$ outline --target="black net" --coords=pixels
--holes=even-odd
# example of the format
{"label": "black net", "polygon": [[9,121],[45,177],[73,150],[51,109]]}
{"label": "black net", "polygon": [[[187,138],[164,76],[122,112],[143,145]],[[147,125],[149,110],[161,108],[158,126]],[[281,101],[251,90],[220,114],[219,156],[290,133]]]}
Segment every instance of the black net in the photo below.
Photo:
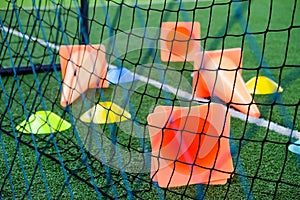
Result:
{"label": "black net", "polygon": [[237,1],[222,0],[202,1],[141,0],[132,1],[114,0],[110,1],[98,0],[83,1],[64,0],[46,1],[42,0],[24,1],[5,0],[0,3],[0,156],[0,199],[155,199],[297,199],[299,195],[300,179],[299,167],[300,141],[299,112],[300,56],[300,4],[297,0]]}

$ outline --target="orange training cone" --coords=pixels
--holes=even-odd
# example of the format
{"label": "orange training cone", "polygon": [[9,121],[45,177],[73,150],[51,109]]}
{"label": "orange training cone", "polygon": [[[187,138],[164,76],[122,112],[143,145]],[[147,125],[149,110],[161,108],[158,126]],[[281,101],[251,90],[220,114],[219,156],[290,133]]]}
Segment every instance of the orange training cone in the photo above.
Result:
{"label": "orange training cone", "polygon": [[196,97],[201,98],[216,96],[233,107],[242,112],[250,116],[258,118],[260,116],[260,112],[255,104],[253,99],[246,86],[241,74],[242,56],[242,52],[240,48],[234,48],[236,49],[231,49],[212,51],[207,51],[203,53],[198,53],[194,63],[194,68],[196,71],[193,78],[193,86]]}
{"label": "orange training cone", "polygon": [[161,38],[160,42],[161,46],[161,60],[165,62],[174,62],[193,61],[194,59],[195,53],[200,51],[200,23],[196,22],[163,22],[161,28]]}
{"label": "orange training cone", "polygon": [[233,166],[229,143],[230,117],[224,106],[212,103],[213,104],[190,107],[174,107],[162,106],[156,107],[153,113],[147,117],[152,150],[151,165],[151,176],[153,181],[157,181],[160,187],[174,187],[192,184],[225,184],[230,177],[233,171]]}
{"label": "orange training cone", "polygon": [[61,66],[62,75],[63,81],[62,88],[61,105],[65,107],[75,101],[83,93],[89,88],[107,88],[109,83],[105,80],[107,71],[107,65],[105,55],[105,47],[102,45],[72,45],[70,46],[61,46],[59,51]]}

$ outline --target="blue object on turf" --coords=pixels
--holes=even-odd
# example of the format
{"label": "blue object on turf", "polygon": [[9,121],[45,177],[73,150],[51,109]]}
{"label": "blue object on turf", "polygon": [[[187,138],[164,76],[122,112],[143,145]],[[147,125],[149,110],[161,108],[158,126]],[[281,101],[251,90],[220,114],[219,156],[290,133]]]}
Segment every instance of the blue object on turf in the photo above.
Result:
{"label": "blue object on turf", "polygon": [[107,78],[110,83],[116,84],[132,82],[136,80],[132,72],[125,68],[121,68],[117,67],[119,68],[113,68],[109,69],[107,74]]}
{"label": "blue object on turf", "polygon": [[289,145],[288,149],[292,152],[296,154],[300,155],[300,140],[297,141],[293,143],[295,144],[293,144]]}

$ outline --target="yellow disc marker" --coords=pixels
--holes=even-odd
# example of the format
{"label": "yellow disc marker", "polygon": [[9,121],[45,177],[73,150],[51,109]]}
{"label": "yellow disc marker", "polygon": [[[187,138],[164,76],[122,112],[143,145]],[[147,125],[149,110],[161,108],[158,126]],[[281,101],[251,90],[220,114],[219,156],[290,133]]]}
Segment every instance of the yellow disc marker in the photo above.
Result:
{"label": "yellow disc marker", "polygon": [[43,134],[47,134],[61,132],[66,130],[70,128],[71,124],[54,113],[50,111],[37,111],[36,113],[31,115],[28,119],[21,122],[16,128],[17,131],[24,133]]}
{"label": "yellow disc marker", "polygon": [[254,90],[255,90],[255,94],[272,94],[277,92],[278,89],[278,92],[283,92],[283,88],[278,85],[277,83],[270,79],[265,76],[257,76],[259,77],[254,77],[247,82],[246,85],[246,86],[251,94],[254,94]]}
{"label": "yellow disc marker", "polygon": [[111,102],[99,102],[99,103],[84,113],[80,118],[80,120],[87,123],[91,123],[92,122],[96,124],[115,123],[127,120],[131,118],[131,117],[130,113],[129,113],[117,105]]}

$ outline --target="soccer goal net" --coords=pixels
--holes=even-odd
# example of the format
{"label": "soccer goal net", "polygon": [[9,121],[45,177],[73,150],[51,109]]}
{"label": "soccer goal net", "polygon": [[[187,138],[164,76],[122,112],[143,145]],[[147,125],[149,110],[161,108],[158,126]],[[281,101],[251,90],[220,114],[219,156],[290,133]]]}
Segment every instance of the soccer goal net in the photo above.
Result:
{"label": "soccer goal net", "polygon": [[299,199],[300,175],[300,123],[300,88],[300,3],[296,0],[234,1],[224,0],[51,0],[1,0],[0,8],[0,199],[252,199]]}

